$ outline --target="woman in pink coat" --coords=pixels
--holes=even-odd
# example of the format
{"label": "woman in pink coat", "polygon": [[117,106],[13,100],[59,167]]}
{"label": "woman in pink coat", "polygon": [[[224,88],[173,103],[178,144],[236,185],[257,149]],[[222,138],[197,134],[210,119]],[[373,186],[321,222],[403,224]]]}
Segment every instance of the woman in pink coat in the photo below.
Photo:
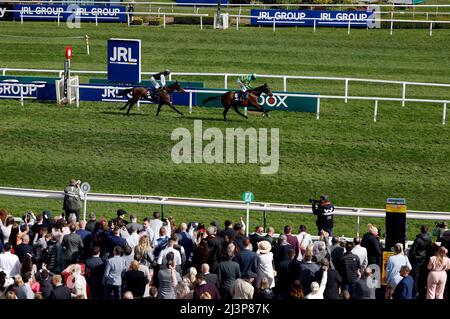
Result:
{"label": "woman in pink coat", "polygon": [[438,251],[437,256],[432,256],[428,264],[428,269],[430,270],[427,281],[427,292],[426,299],[443,299],[443,296],[446,283],[447,277],[446,271],[450,269],[450,259],[446,256],[447,252],[446,248],[441,246]]}

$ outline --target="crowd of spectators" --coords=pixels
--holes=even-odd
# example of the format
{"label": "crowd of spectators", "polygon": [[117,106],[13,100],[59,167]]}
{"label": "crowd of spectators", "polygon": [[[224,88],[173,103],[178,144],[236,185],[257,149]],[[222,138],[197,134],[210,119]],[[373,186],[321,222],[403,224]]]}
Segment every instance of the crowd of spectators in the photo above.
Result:
{"label": "crowd of spectators", "polygon": [[275,229],[269,227],[266,233],[261,225],[247,237],[245,224],[242,218],[239,222],[225,221],[223,228],[215,221],[208,224],[195,222],[176,224],[174,218],[162,219],[157,211],[152,217],[139,220],[136,215],[119,208],[116,218],[109,220],[91,213],[89,221],[79,220],[78,212],[52,217],[50,210],[39,214],[27,213],[19,224],[4,208],[0,212],[0,286],[0,299],[189,299],[373,299],[377,298],[396,299],[437,299],[448,298],[445,287],[450,263],[447,250],[450,242],[450,231],[446,228],[440,235],[441,246],[434,244],[426,226],[422,227],[407,255],[402,244],[396,244],[386,266],[386,289],[382,288],[378,274],[382,266],[382,248],[377,228],[370,224],[364,237],[347,241],[338,237],[332,237],[325,231],[321,230],[319,240],[314,242],[306,226],[300,225],[296,233],[291,225],[286,225],[278,237],[274,237]]}

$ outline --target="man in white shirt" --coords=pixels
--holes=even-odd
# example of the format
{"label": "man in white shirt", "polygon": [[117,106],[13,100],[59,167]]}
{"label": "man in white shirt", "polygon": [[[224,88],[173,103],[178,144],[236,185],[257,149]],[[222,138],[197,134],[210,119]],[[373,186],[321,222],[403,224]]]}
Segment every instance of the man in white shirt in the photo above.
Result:
{"label": "man in white shirt", "polygon": [[138,245],[140,237],[137,233],[137,227],[134,225],[133,225],[128,229],[130,230],[130,234],[126,239],[127,242],[130,247],[134,250],[134,247]]}
{"label": "man in white shirt", "polygon": [[4,269],[3,270],[9,278],[11,278],[18,274],[20,274],[21,264],[18,257],[10,252],[11,248],[11,244],[8,242],[4,244],[4,251],[0,256],[0,269]]}
{"label": "man in white shirt", "polygon": [[299,244],[299,251],[297,260],[300,261],[303,259],[304,250],[308,247],[311,242],[312,244],[312,239],[311,235],[307,232],[307,229],[305,225],[300,225],[299,230],[299,234],[297,235],[296,236],[298,240]]}
{"label": "man in white shirt", "polygon": [[149,225],[156,237],[158,237],[160,233],[160,229],[163,225],[163,223],[160,218],[160,213],[158,212],[154,212],[153,215],[154,218],[152,219],[151,220]]}
{"label": "man in white shirt", "polygon": [[174,258],[175,264],[177,268],[181,267],[182,261],[180,252],[173,247],[175,245],[175,241],[171,239],[170,239],[166,248],[162,250],[159,256],[157,261],[158,265],[166,265],[167,261],[166,256],[169,252],[173,252],[174,254]]}
{"label": "man in white shirt", "polygon": [[359,258],[361,266],[361,269],[365,269],[368,265],[367,249],[366,248],[361,246],[361,238],[357,237],[355,237],[353,241],[354,241],[354,245],[355,245],[351,252],[355,255],[357,255]]}
{"label": "man in white shirt", "polygon": [[[144,218],[143,223],[143,228],[141,232],[139,234],[140,236],[144,236],[144,235],[148,236],[149,240],[150,244],[151,242],[152,244],[155,239],[155,234],[150,226],[150,221],[148,218]],[[159,233],[158,234],[159,236]]]}

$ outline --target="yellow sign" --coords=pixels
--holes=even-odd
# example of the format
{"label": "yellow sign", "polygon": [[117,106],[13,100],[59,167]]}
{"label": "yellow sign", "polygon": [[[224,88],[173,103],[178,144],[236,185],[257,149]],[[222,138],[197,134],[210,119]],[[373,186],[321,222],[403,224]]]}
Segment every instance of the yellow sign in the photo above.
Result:
{"label": "yellow sign", "polygon": [[387,284],[387,274],[386,269],[388,260],[390,256],[394,255],[394,252],[383,252],[382,269],[381,268],[382,274],[382,285],[386,286]]}
{"label": "yellow sign", "polygon": [[386,204],[386,212],[393,213],[405,213],[407,212],[407,208],[406,205],[400,205],[390,204]]}

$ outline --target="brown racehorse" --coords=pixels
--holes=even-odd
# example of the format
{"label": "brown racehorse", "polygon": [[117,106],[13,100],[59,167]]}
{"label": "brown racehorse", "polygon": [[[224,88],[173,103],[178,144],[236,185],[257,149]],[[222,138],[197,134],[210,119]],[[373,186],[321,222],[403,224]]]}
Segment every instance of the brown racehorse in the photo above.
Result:
{"label": "brown racehorse", "polygon": [[157,113],[157,117],[163,105],[168,105],[174,110],[181,115],[183,115],[183,113],[176,109],[170,100],[170,95],[175,91],[182,93],[185,93],[184,89],[181,86],[178,81],[172,84],[160,89],[156,89],[153,95],[149,94],[151,89],[144,87],[137,87],[123,90],[119,95],[121,96],[125,96],[132,91],[132,96],[126,104],[119,110],[124,110],[128,105],[127,115],[128,115],[133,105],[135,104],[142,98],[158,104]]}
{"label": "brown racehorse", "polygon": [[[229,109],[232,107],[236,113],[247,119],[249,118],[238,110],[238,106],[243,105],[243,103],[236,98],[236,94],[242,94],[239,92],[229,91],[220,96],[210,97],[204,100],[203,103],[216,99],[221,98],[221,101],[224,108],[223,114],[225,122],[227,120],[226,115]],[[263,113],[268,117],[270,117],[264,109],[258,102],[258,98],[264,93],[270,96],[274,96],[271,90],[266,83],[265,84],[256,88],[252,90],[248,91],[247,105],[243,106],[254,106],[259,111]]]}

